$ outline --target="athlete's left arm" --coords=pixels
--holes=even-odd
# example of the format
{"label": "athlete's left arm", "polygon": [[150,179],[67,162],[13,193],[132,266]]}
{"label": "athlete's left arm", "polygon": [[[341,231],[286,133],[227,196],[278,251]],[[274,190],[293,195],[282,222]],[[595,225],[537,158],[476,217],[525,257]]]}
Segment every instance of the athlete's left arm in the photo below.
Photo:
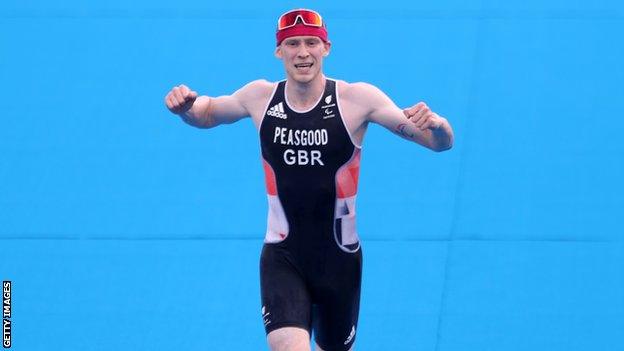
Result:
{"label": "athlete's left arm", "polygon": [[372,85],[365,83],[357,83],[359,92],[358,97],[362,103],[367,105],[369,112],[367,117],[367,121],[371,121],[379,124],[405,139],[413,141],[430,149],[438,152],[450,149],[452,147],[454,138],[452,129],[448,121],[431,110],[424,102],[420,102],[412,107],[402,110],[384,93],[379,89]]}

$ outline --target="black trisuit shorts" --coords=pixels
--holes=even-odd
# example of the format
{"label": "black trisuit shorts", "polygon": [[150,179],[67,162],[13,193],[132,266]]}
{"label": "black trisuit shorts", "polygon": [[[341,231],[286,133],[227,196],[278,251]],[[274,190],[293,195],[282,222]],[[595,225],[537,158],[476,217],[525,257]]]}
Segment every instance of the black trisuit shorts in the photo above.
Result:
{"label": "black trisuit shorts", "polygon": [[354,341],[358,318],[362,268],[362,250],[352,253],[345,252],[335,246],[316,257],[308,257],[302,262],[280,244],[265,244],[262,250],[260,266],[262,309],[266,333],[282,327],[297,327],[305,329],[311,334],[314,329],[314,339],[326,351],[336,351],[349,350]]}

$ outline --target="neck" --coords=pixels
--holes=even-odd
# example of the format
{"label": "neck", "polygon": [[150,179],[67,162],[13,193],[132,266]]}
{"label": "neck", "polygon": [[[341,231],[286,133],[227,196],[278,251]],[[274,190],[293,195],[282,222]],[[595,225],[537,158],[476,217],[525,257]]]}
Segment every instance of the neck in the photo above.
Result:
{"label": "neck", "polygon": [[306,83],[297,82],[289,77],[287,78],[286,89],[286,94],[287,94],[289,103],[294,104],[297,109],[308,109],[312,104],[316,103],[324,91],[326,82],[326,77],[321,73],[311,81]]}

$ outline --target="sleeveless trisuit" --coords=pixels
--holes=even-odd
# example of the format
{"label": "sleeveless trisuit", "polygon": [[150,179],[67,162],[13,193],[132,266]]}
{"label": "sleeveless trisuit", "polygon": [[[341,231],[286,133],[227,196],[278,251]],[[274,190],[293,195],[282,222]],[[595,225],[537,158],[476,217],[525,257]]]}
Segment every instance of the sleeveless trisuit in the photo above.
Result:
{"label": "sleeveless trisuit", "polygon": [[262,313],[267,333],[278,328],[292,326],[304,328],[314,335],[316,342],[326,351],[348,350],[354,342],[358,318],[362,264],[362,254],[355,224],[355,202],[359,174],[360,148],[354,144],[342,118],[335,80],[327,79],[325,89],[318,103],[309,111],[296,111],[289,106],[285,91],[286,81],[278,82],[265,112],[259,130],[269,209],[266,235],[260,262]]}

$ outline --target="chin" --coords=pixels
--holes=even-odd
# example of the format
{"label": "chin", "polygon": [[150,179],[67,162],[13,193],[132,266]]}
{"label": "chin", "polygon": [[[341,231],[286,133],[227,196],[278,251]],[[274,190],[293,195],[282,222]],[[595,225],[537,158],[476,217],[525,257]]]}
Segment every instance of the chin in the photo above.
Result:
{"label": "chin", "polygon": [[310,76],[303,76],[305,77],[298,76],[294,76],[293,79],[299,83],[308,83],[312,81],[314,77]]}
{"label": "chin", "polygon": [[293,73],[295,74],[291,74],[292,79],[299,83],[308,83],[312,81],[318,76],[319,72],[315,72],[314,74],[305,75],[299,74]]}

